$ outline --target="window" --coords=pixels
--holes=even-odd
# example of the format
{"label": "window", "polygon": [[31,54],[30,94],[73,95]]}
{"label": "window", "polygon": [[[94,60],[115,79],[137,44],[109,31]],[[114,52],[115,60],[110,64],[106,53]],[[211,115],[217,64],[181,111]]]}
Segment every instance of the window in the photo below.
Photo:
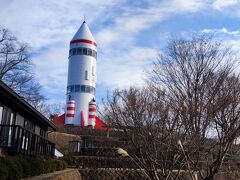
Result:
{"label": "window", "polygon": [[91,86],[81,85],[70,85],[72,86],[68,86],[68,93],[73,92],[81,92],[95,94],[95,88]]}
{"label": "window", "polygon": [[70,49],[69,53],[69,57],[73,55],[84,55],[91,56],[95,58],[97,57],[97,53],[96,51],[89,48],[72,48],[74,49]]}
{"label": "window", "polygon": [[93,56],[92,51],[92,49],[88,49],[88,54],[89,56]]}
{"label": "window", "polygon": [[3,108],[4,107],[0,106],[0,125],[2,121],[3,112]]}
{"label": "window", "polygon": [[85,92],[85,85],[81,85],[81,92]]}
{"label": "window", "polygon": [[83,48],[83,55],[87,55],[87,48]]}
{"label": "window", "polygon": [[17,114],[16,117],[16,123],[14,124],[19,125],[22,127],[24,127],[24,117],[19,114]]}
{"label": "window", "polygon": [[[9,128],[8,137],[8,144],[6,145],[11,146],[12,142],[12,135],[13,127],[11,127]],[[12,111],[10,115],[10,120],[9,124],[12,125],[13,125],[14,121],[13,123],[14,119],[14,114]]]}
{"label": "window", "polygon": [[30,121],[26,119],[25,118],[24,128],[30,131],[34,132],[35,128],[34,124]]}
{"label": "window", "polygon": [[89,75],[88,71],[85,71],[85,80],[89,80]]}
{"label": "window", "polygon": [[92,87],[90,87],[90,93],[93,94],[94,94],[94,88]]}
{"label": "window", "polygon": [[46,135],[46,131],[42,129],[40,129],[40,135],[43,137],[47,136]]}
{"label": "window", "polygon": [[75,92],[80,92],[80,85],[75,85]]}
{"label": "window", "polygon": [[36,125],[35,128],[35,133],[38,135],[40,135],[40,127]]}
{"label": "window", "polygon": [[86,86],[86,92],[90,93],[90,86]]}
{"label": "window", "polygon": [[73,51],[73,55],[76,55],[76,48],[74,48]]}
{"label": "window", "polygon": [[14,121],[12,121],[13,115],[12,110],[10,108],[4,107],[3,111],[2,120],[1,124],[5,124],[9,125],[10,124]]}
{"label": "window", "polygon": [[96,67],[92,66],[92,76],[95,76],[95,68]]}
{"label": "window", "polygon": [[83,52],[82,48],[78,48],[77,50],[77,54],[80,55],[82,55],[82,50]]}
{"label": "window", "polygon": [[72,86],[74,85],[70,86],[70,92],[74,92],[74,86]]}
{"label": "window", "polygon": [[94,49],[93,51],[93,57],[96,58],[97,58],[97,53]]}

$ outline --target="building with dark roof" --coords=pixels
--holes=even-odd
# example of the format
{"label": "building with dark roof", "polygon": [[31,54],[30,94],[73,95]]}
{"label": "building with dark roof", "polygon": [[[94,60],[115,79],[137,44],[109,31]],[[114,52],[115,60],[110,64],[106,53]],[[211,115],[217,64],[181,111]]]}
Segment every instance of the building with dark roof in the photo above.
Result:
{"label": "building with dark roof", "polygon": [[21,154],[35,156],[41,155],[48,156],[54,156],[55,145],[48,140],[48,133],[56,130],[55,125],[39,112],[4,83],[0,80],[0,146],[4,149],[10,154]]}

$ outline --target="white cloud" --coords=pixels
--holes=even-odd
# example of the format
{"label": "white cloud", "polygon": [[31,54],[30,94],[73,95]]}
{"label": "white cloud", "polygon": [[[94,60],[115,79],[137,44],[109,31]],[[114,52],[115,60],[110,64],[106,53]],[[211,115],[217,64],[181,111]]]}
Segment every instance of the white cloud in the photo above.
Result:
{"label": "white cloud", "polygon": [[204,8],[208,5],[209,0],[176,0],[171,4],[175,7],[174,9],[178,11],[180,10],[181,11],[186,11],[195,12],[200,10]]}
{"label": "white cloud", "polygon": [[222,45],[226,45],[226,47],[230,47],[235,53],[239,54],[240,50],[240,30],[234,30],[232,31],[227,28],[223,27],[224,28],[216,29],[204,29],[200,32],[214,34],[215,38],[216,38],[224,44]]}
{"label": "white cloud", "polygon": [[144,67],[148,67],[148,66],[157,56],[157,51],[153,49],[145,47],[136,47],[132,48],[129,48],[125,53],[114,51],[115,55],[113,59],[112,52],[109,54],[104,55],[107,57],[103,60],[99,60],[98,63],[98,83],[102,83],[109,84],[113,89],[116,88],[121,88],[133,85],[138,85],[142,83],[142,79],[145,75],[144,71]]}
{"label": "white cloud", "polygon": [[55,96],[64,97],[65,91],[66,93],[67,72],[68,65],[67,62],[68,53],[68,49],[64,47],[53,46],[44,52],[43,52],[35,57],[33,59],[36,66],[37,77],[39,81],[42,85],[44,89],[44,91],[48,92],[48,98],[49,98],[54,95]]}
{"label": "white cloud", "polygon": [[238,0],[215,0],[213,3],[213,8],[218,9],[216,10],[221,10],[225,8],[231,7],[235,5],[240,3],[240,1]]}
{"label": "white cloud", "polygon": [[233,50],[237,53],[239,54],[240,50],[240,39],[228,39],[224,41],[224,42],[227,46],[232,48],[232,50]]}
{"label": "white cloud", "polygon": [[240,30],[231,31],[224,27],[220,29],[203,29],[202,32],[205,33],[217,33],[220,34],[218,33],[223,34],[236,36],[240,36]]}

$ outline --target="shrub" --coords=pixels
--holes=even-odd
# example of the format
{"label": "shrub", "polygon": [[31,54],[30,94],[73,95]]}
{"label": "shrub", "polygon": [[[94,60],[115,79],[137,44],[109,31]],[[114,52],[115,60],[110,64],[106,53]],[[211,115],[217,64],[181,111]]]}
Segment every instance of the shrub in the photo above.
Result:
{"label": "shrub", "polygon": [[16,155],[15,160],[19,162],[22,168],[22,177],[27,177],[31,176],[31,167],[32,169],[31,164],[31,159],[28,157],[17,156]]}
{"label": "shrub", "polygon": [[23,169],[21,165],[17,159],[18,158],[13,157],[9,157],[5,159],[5,162],[8,169],[8,178],[6,179],[11,180],[17,180],[21,178],[23,173]]}
{"label": "shrub", "polygon": [[27,177],[41,175],[39,174],[45,173],[49,173],[57,170],[61,170],[66,168],[67,166],[67,162],[62,159],[45,159],[42,157],[38,157],[18,156],[11,156],[13,157],[1,158],[0,159],[0,180],[6,180],[4,179],[12,180],[16,180]]}
{"label": "shrub", "polygon": [[36,157],[38,158],[31,158],[31,176],[36,176],[42,174],[44,171],[45,160],[41,157]]}
{"label": "shrub", "polygon": [[54,171],[54,167],[51,160],[47,160],[46,162],[45,160],[44,167],[44,173],[49,173]]}
{"label": "shrub", "polygon": [[58,171],[66,168],[67,166],[67,162],[61,159],[55,159],[54,162],[56,165],[56,170]]}
{"label": "shrub", "polygon": [[6,180],[8,176],[8,169],[5,163],[1,162],[0,163],[0,180]]}
{"label": "shrub", "polygon": [[74,164],[73,157],[68,155],[69,156],[63,156],[61,159],[65,161],[65,163],[66,161],[69,166],[75,165]]}

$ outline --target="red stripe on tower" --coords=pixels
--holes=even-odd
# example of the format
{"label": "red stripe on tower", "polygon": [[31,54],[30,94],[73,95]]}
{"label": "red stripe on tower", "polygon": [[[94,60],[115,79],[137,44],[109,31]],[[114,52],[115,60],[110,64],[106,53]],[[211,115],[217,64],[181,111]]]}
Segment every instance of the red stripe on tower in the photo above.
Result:
{"label": "red stripe on tower", "polygon": [[89,115],[89,120],[91,118],[95,118],[97,116],[95,115]]}
{"label": "red stripe on tower", "polygon": [[68,104],[75,104],[75,102],[70,101],[68,102],[66,103]]}
{"label": "red stripe on tower", "polygon": [[93,100],[89,102],[89,109],[88,113],[89,111],[88,116],[88,125],[94,127],[95,127],[96,121],[96,103],[94,99]]}
{"label": "red stripe on tower", "polygon": [[74,117],[74,114],[67,114],[66,117]]}
{"label": "red stripe on tower", "polygon": [[71,44],[80,43],[85,43],[93,45],[97,47],[97,44],[94,42],[89,40],[83,39],[75,39],[77,40],[73,40],[69,43]]}

